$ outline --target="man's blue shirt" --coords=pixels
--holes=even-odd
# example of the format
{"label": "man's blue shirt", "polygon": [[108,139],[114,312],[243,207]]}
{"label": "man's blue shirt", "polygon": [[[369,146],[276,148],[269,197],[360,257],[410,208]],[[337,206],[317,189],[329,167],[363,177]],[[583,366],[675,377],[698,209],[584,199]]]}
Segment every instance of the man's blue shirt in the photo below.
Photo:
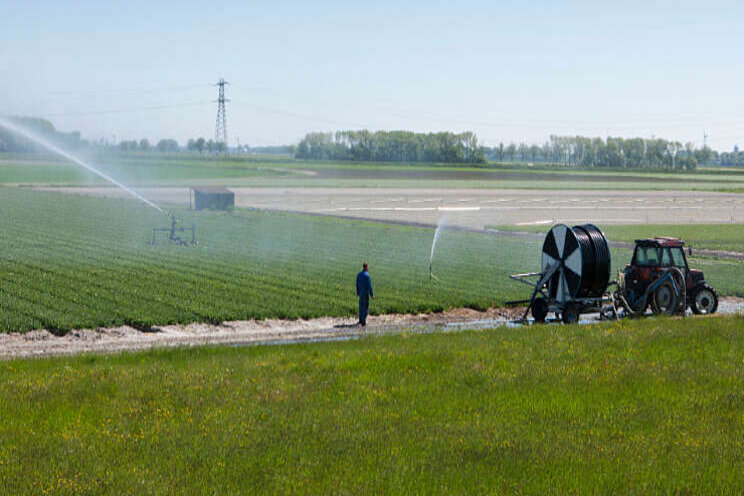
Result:
{"label": "man's blue shirt", "polygon": [[356,282],[357,296],[369,296],[374,297],[374,295],[372,287],[371,278],[368,271],[362,270],[357,275]]}

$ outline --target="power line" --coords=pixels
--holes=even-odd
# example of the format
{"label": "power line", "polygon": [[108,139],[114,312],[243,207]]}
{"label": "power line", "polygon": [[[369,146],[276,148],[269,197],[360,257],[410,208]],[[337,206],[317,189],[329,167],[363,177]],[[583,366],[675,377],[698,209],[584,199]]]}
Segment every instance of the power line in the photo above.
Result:
{"label": "power line", "polygon": [[238,102],[234,102],[233,105],[249,107],[264,113],[284,116],[289,117],[316,122],[324,122],[341,126],[351,126],[363,128],[369,126],[356,122],[346,121],[314,115],[282,110],[280,109],[273,109],[258,105]]}
{"label": "power line", "polygon": [[93,98],[98,96],[135,95],[160,94],[164,93],[171,94],[175,92],[210,88],[211,84],[194,84],[190,85],[184,85],[165,87],[146,87],[122,89],[109,89],[111,90],[100,89],[92,91],[61,91],[49,93],[47,96],[35,100],[41,102],[54,101],[60,99],[65,99],[81,97],[82,98]]}
{"label": "power line", "polygon": [[96,115],[113,114],[131,112],[156,110],[176,108],[190,107],[210,105],[214,102],[210,101],[203,101],[201,102],[194,102],[174,104],[162,104],[150,106],[124,108],[118,109],[112,109],[97,111],[73,112],[43,114],[39,115],[46,118],[53,117],[83,116],[90,115]]}

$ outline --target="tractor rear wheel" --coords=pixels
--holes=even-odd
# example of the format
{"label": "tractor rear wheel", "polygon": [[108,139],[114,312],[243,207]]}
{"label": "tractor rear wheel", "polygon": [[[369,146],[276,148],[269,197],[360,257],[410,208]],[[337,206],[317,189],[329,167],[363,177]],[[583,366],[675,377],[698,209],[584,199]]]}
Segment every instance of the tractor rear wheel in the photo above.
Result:
{"label": "tractor rear wheel", "polygon": [[704,284],[694,290],[691,303],[691,308],[694,314],[712,314],[716,312],[718,304],[717,296],[713,288],[706,284]]}
{"label": "tractor rear wheel", "polygon": [[536,323],[544,323],[546,319],[548,312],[548,304],[544,298],[540,297],[535,299],[532,305],[531,310],[532,315]]}
{"label": "tractor rear wheel", "polygon": [[675,291],[675,287],[673,281],[667,280],[654,290],[651,300],[651,308],[654,314],[658,315],[662,314],[667,315],[673,315],[678,309],[678,297]]}

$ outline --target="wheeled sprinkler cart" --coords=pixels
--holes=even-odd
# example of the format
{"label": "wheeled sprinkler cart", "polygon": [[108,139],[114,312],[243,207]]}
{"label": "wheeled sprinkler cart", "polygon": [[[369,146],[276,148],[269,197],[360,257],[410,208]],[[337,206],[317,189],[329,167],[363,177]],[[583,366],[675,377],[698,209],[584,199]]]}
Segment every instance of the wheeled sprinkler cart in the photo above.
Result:
{"label": "wheeled sprinkler cart", "polygon": [[569,227],[560,223],[549,230],[543,243],[541,259],[541,271],[511,275],[512,279],[534,287],[529,299],[509,303],[528,303],[521,321],[526,321],[530,311],[535,322],[545,322],[550,312],[565,323],[577,322],[581,314],[599,313],[600,318],[616,318],[645,314],[649,306],[654,314],[684,314],[688,306],[695,314],[710,314],[716,311],[718,303],[715,291],[704,279],[702,271],[689,269],[681,240],[670,238],[637,239],[633,259],[618,275],[617,281],[610,281],[611,259],[608,240],[599,228],[591,224]]}
{"label": "wheeled sprinkler cart", "polygon": [[[170,242],[183,246],[196,245],[195,227],[193,223],[190,227],[184,227],[180,220],[176,219],[172,212],[167,213],[171,220],[171,226],[167,228],[153,228],[152,238],[150,244],[155,246],[157,237],[157,233],[161,233],[165,234]],[[189,232],[191,233],[191,238],[189,242],[178,234]]]}

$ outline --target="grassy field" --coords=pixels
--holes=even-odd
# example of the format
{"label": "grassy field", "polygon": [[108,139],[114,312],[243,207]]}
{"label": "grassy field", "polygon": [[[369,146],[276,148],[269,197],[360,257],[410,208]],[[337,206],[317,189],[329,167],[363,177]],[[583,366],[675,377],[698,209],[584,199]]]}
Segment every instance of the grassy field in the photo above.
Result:
{"label": "grassy field", "polygon": [[[604,170],[541,166],[529,167],[524,164],[488,164],[480,167],[446,164],[358,163],[311,161],[300,161],[289,158],[265,157],[222,158],[208,155],[143,153],[117,154],[94,153],[87,159],[107,173],[132,185],[159,185],[182,186],[197,183],[205,185],[255,186],[356,187],[417,188],[424,187],[477,188],[554,189],[557,181],[565,189],[593,189],[597,190],[626,189],[737,191],[744,188],[744,169],[702,169],[692,172],[675,172],[632,170],[609,171]],[[0,184],[40,184],[95,185],[105,184],[103,180],[72,164],[46,156],[0,155]]]}
{"label": "grassy field", "polygon": [[[370,262],[377,296],[372,313],[417,313],[457,307],[484,308],[527,296],[528,288],[508,279],[508,274],[538,269],[541,241],[445,230],[435,251],[434,270],[439,280],[429,279],[428,265],[433,229],[275,212],[240,210],[232,212],[176,212],[187,224],[196,223],[198,247],[180,247],[161,239],[151,247],[152,228],[169,226],[166,216],[133,200],[102,199],[0,187],[0,331],[22,331],[45,328],[61,333],[70,329],[127,324],[144,327],[161,324],[270,318],[307,318],[325,316],[354,316],[356,309],[353,280],[363,260]],[[703,268],[710,283],[722,294],[742,294],[740,282],[744,277],[744,263],[692,258],[693,266]],[[629,249],[612,250],[615,270],[630,259]]]}
{"label": "grassy field", "polygon": [[[610,240],[615,241],[632,242],[637,239],[659,236],[677,237],[684,240],[688,246],[695,248],[731,251],[738,252],[744,252],[744,224],[685,225],[673,224],[675,225],[601,225],[603,231]],[[504,230],[542,233],[546,231],[546,226],[495,226],[500,230]]]}
{"label": "grassy field", "polygon": [[680,320],[652,319],[587,326],[543,326],[445,334],[386,336],[346,342],[240,348],[200,348],[117,355],[0,362],[0,491],[4,494],[358,494],[576,494],[738,494],[744,491],[744,379],[744,320],[740,317],[709,317]]}

